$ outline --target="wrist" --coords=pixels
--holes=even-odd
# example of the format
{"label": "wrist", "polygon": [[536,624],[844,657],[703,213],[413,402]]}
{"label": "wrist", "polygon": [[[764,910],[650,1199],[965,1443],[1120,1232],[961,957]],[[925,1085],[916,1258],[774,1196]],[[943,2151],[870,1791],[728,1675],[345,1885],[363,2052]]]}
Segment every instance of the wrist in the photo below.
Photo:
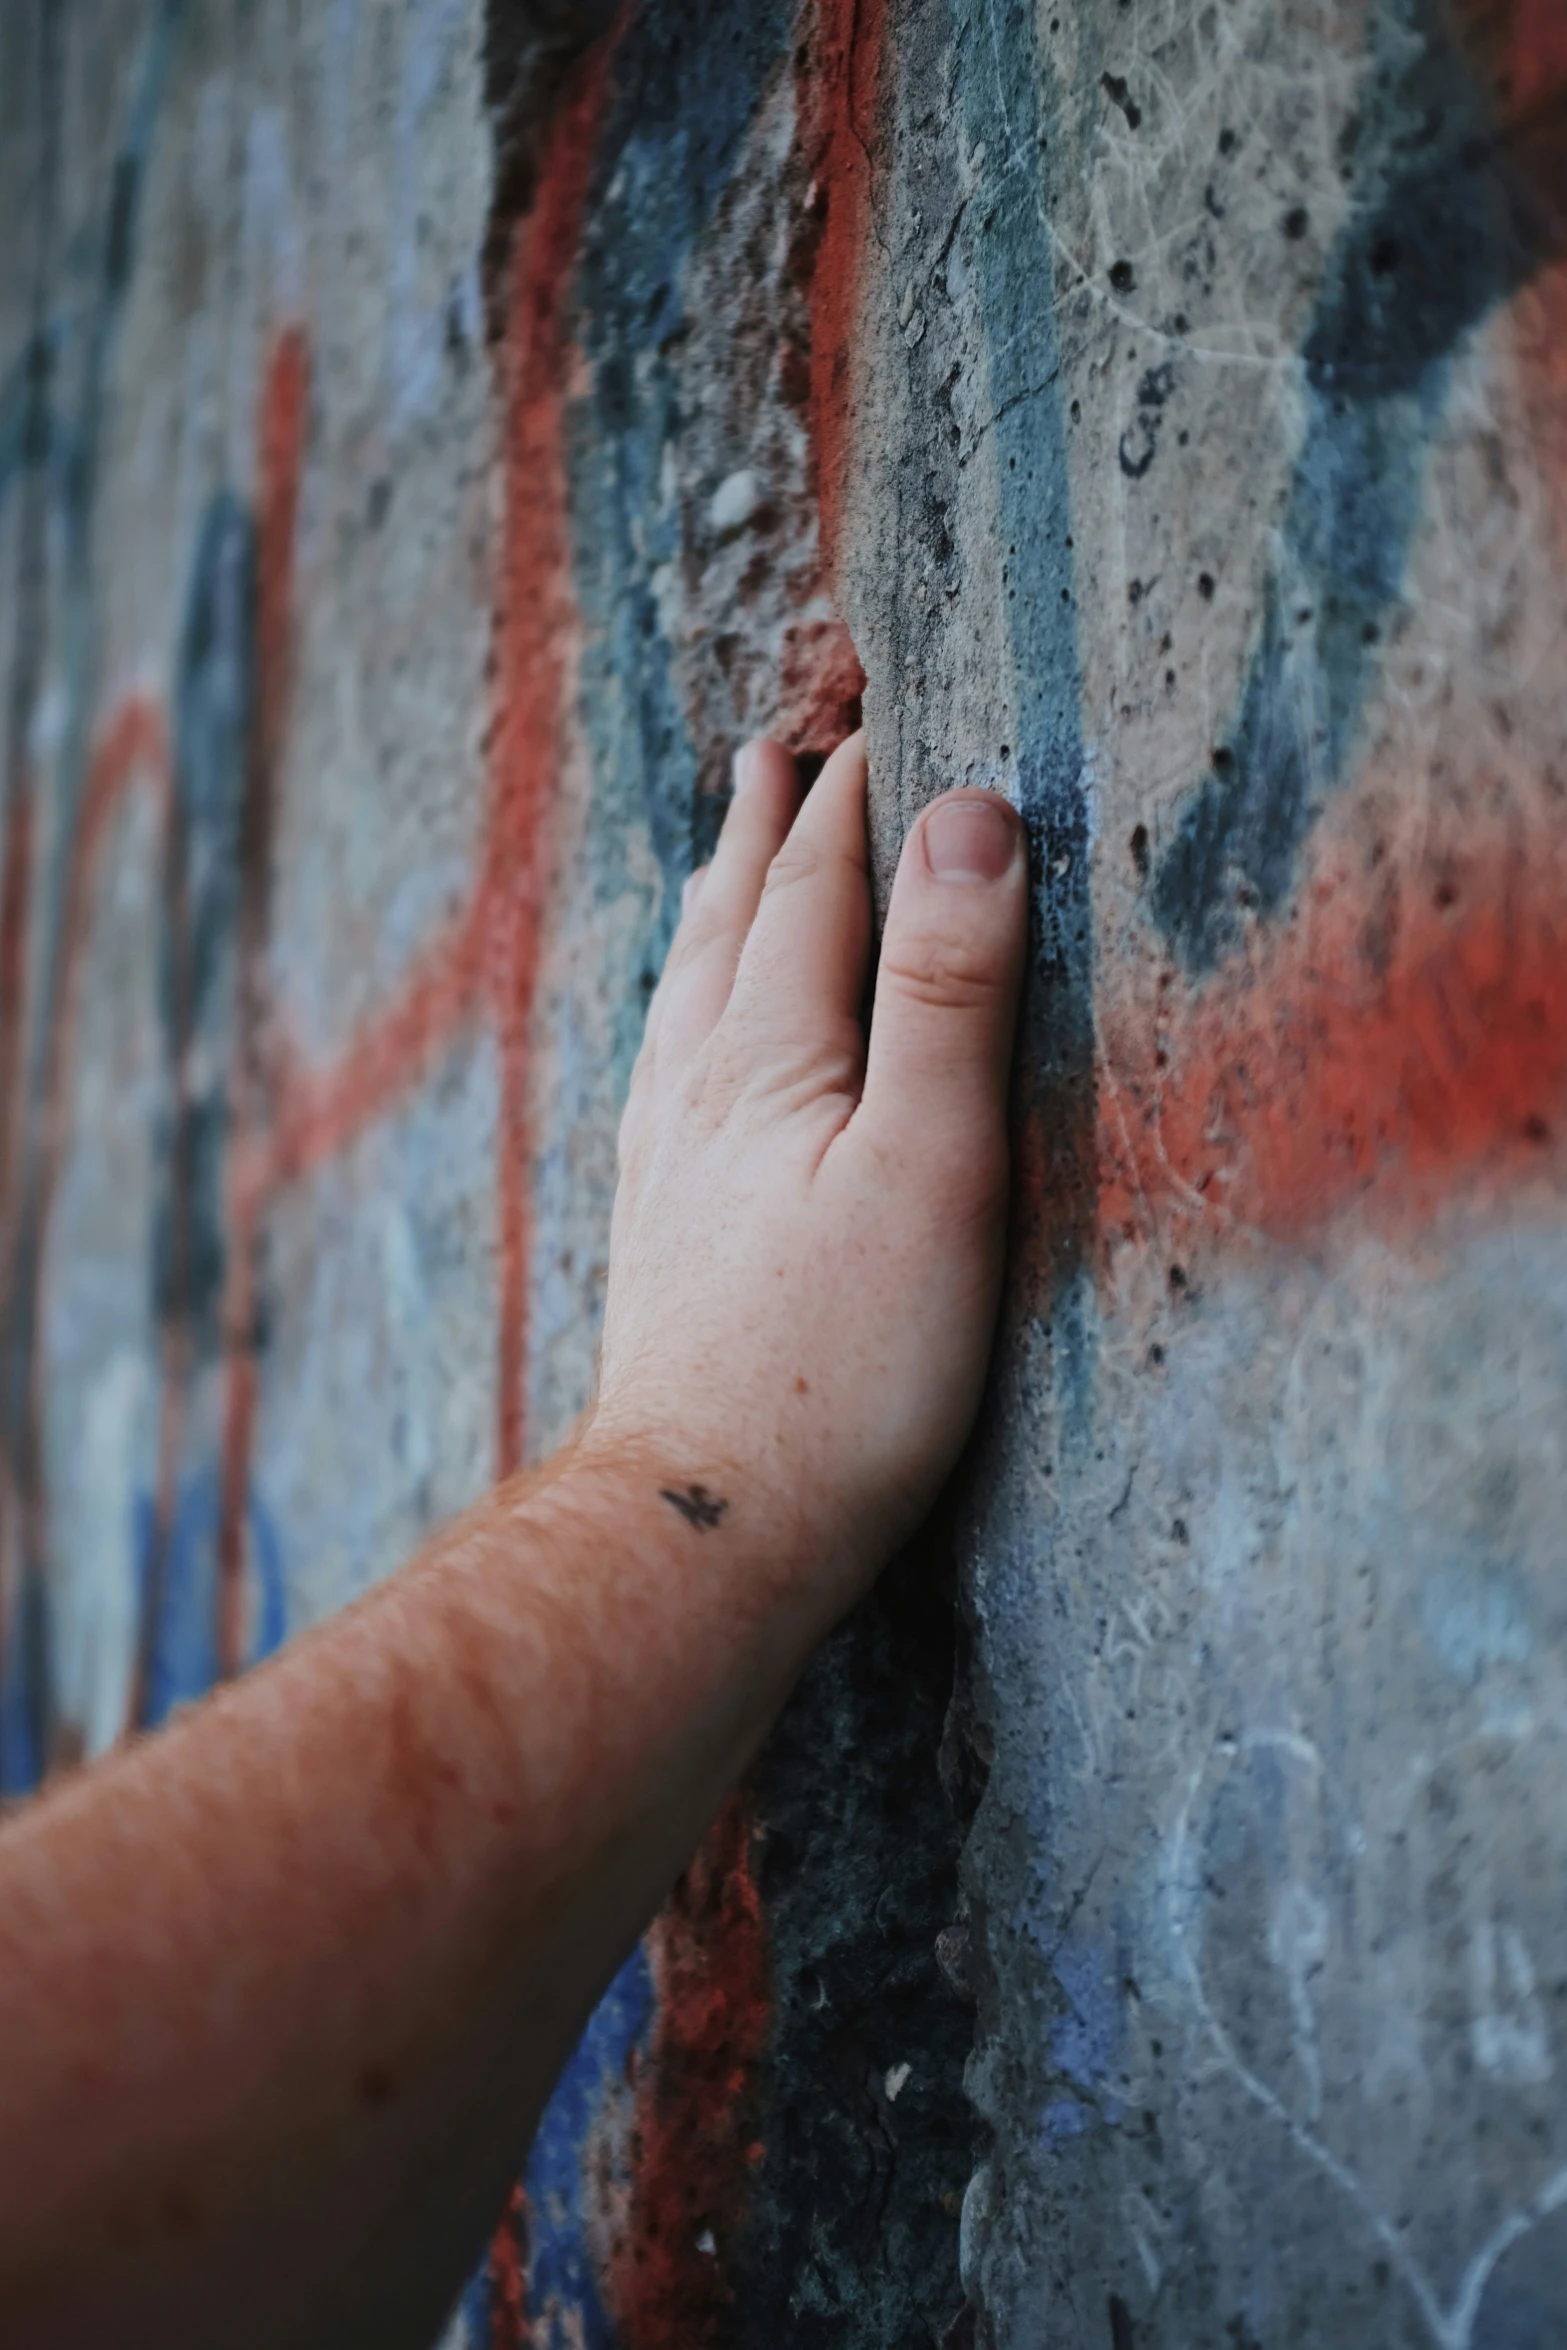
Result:
{"label": "wrist", "polygon": [[558,1465],[562,1500],[658,1562],[668,1589],[695,1607],[720,1604],[738,1630],[749,1624],[774,1644],[786,1633],[803,1659],[857,1593],[843,1531],[829,1524],[808,1475],[796,1475],[792,1490],[769,1481],[742,1447],[695,1438],[613,1406],[590,1409]]}

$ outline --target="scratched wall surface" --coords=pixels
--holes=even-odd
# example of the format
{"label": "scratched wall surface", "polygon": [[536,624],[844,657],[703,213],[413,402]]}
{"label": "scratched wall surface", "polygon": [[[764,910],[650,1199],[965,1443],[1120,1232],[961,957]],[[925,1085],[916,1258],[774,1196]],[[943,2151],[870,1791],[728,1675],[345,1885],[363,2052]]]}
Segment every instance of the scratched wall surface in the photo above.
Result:
{"label": "scratched wall surface", "polygon": [[762,727],[817,755],[865,710],[879,882],[916,807],[963,778],[1010,792],[1029,821],[1035,881],[1012,1276],[984,1427],[934,1533],[835,1637],[583,2039],[452,2320],[449,2349],[1188,2349],[1548,2350],[1567,2330],[1567,1617],[1561,1539],[1567,1358],[1567,693],[1567,8],[1524,0],[342,0],[308,11],[194,0],[0,0],[0,1356],[0,1784],[10,1797],[196,1697],[385,1574],[450,1509],[559,1439],[590,1392],[619,1104],[684,877],[712,841],[735,742]]}

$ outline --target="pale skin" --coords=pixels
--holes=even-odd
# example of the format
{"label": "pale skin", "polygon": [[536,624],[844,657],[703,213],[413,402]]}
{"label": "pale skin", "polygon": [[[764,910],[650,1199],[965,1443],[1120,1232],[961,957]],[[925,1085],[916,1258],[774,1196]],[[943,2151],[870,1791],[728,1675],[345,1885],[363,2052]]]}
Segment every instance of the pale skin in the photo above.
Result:
{"label": "pale skin", "polygon": [[0,1836],[0,2333],[15,2350],[202,2344],[205,2350],[427,2350],[500,2207],[526,2138],[594,2001],[676,1878],[818,1642],[926,1513],[973,1424],[1003,1272],[1007,1075],[1026,934],[1026,856],[1017,817],[988,794],[954,793],[924,812],[906,843],[885,926],[868,1047],[858,1016],[871,939],[861,737],[841,746],[803,803],[792,760],[770,743],[748,747],[713,865],[691,883],[624,1114],[598,1395],[573,1443],[540,1473],[500,1488],[370,1596],[171,1726],[46,1794]]}

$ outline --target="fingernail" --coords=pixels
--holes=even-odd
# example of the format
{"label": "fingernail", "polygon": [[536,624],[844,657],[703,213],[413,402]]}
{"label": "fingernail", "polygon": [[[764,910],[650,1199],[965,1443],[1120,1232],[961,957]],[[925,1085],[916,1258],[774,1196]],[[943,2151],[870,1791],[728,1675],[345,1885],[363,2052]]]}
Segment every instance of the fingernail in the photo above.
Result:
{"label": "fingernail", "polygon": [[1007,803],[996,796],[957,797],[938,803],[927,816],[922,829],[927,861],[932,874],[939,880],[995,882],[1010,870],[1016,851],[1020,823]]}
{"label": "fingernail", "polygon": [[733,795],[738,797],[755,783],[762,772],[761,742],[751,741],[742,745],[735,755],[733,765]]}

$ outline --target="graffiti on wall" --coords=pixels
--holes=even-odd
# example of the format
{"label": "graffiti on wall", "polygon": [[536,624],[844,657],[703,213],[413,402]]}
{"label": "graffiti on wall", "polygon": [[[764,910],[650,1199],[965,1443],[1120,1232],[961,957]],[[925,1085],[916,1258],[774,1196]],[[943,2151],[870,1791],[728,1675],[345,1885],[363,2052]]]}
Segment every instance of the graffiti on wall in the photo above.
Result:
{"label": "graffiti on wall", "polygon": [[[135,1628],[118,1729],[146,1727],[277,1647],[289,1631],[288,1557],[311,1533],[279,1511],[263,1421],[282,1212],[413,1101],[458,1039],[487,1039],[496,1066],[492,1473],[525,1465],[555,1210],[546,1196],[549,954],[570,889],[646,912],[605,1048],[623,1078],[684,876],[712,842],[733,741],[765,723],[815,757],[857,718],[863,681],[842,608],[860,595],[873,368],[934,344],[914,281],[890,286],[888,157],[912,107],[890,9],[861,0],[747,0],[699,38],[667,0],[633,0],[562,80],[539,150],[453,288],[420,307],[414,177],[427,109],[462,12],[416,10],[396,118],[405,155],[388,357],[400,430],[438,413],[443,354],[474,340],[488,294],[500,505],[489,565],[491,698],[478,843],[457,902],[329,1051],[292,1028],[276,985],[278,833],[290,797],[299,648],[312,614],[301,522],[333,377],[297,271],[280,270],[255,369],[253,444],[196,517],[162,692],[140,685],[102,707],[95,649],[101,459],[158,130],[181,61],[182,11],[154,13],[110,180],[93,294],[66,318],[47,307],[0,393],[0,486],[17,567],[0,908],[0,1786],[17,1795],[80,1755],[84,1728],[57,1704],[41,1344],[92,929],[121,826],[139,809],[158,839],[153,1215],[144,1242],[157,1356],[154,1438],[125,1495]],[[999,7],[953,8],[965,176],[935,282],[986,317],[986,418],[956,368],[931,393],[932,608],[958,611],[962,556],[941,515],[980,447],[995,478],[1010,726],[986,755],[1029,819],[1036,861],[1036,952],[1024,1088],[1017,1318],[1050,1317],[1081,1397],[1127,1255],[1158,1254],[1167,1308],[1256,1236],[1305,1243],[1345,1209],[1405,1230],[1448,1198],[1525,1185],[1555,1149],[1567,1055],[1557,774],[1484,778],[1438,824],[1406,817],[1369,737],[1375,697],[1399,663],[1401,597],[1461,345],[1502,314],[1539,445],[1561,452],[1566,41],[1546,0],[1450,19],[1433,4],[1377,13],[1390,74],[1420,33],[1418,72],[1362,131],[1363,201],[1331,240],[1296,363],[1302,421],[1236,697],[1177,805],[1103,839],[1085,780],[1087,638],[1073,510],[1072,300],[1130,304],[1136,263],[1078,264],[1046,201],[1058,118],[1036,46]],[[777,2085],[829,1922],[780,1880],[790,1836],[781,1767],[727,1807],[665,1914],[614,1982],[563,2079],[462,2309],[469,2343],[716,2344],[761,2291],[754,2219],[796,2122]],[[1052,1957],[1050,2149],[1086,2139],[1111,2107],[1127,2035],[1106,1953],[1065,1944]],[[1126,497],[1155,497],[1177,438],[1189,328],[1174,309],[1140,358],[1113,460]],[[890,2209],[908,2068],[844,2056],[842,2179]],[[833,2307],[855,2244],[816,2208],[771,2242],[772,2271]],[[1124,586],[1131,634],[1175,691],[1152,579]],[[1241,139],[1225,128],[1192,251],[1224,218]],[[953,2265],[956,2195],[930,2204],[931,2259]],[[1138,92],[1107,72],[1104,104],[1135,135]],[[1197,1806],[1224,1832],[1229,1763]],[[1256,1748],[1256,1770],[1289,1779],[1299,1753]],[[351,8],[332,17],[340,69],[358,37]],[[1504,1990],[1519,1970],[1505,1936],[1487,1962]],[[1191,585],[1204,609],[1231,590],[1205,567]],[[562,883],[561,841],[574,821],[587,844]],[[1104,1766],[1113,1731],[1093,1718],[1084,1753]],[[1107,921],[1105,871],[1137,911]],[[63,68],[45,40],[45,100]]]}
{"label": "graffiti on wall", "polygon": [[1362,778],[1363,712],[1397,618],[1429,444],[1444,413],[1453,355],[1465,334],[1498,305],[1509,304],[1523,398],[1543,410],[1559,377],[1566,217],[1567,33],[1548,11],[1473,12],[1474,39],[1446,40],[1434,15],[1417,90],[1403,95],[1441,127],[1438,153],[1389,119],[1376,199],[1342,231],[1302,354],[1307,417],[1243,688],[1212,762],[1151,869],[1148,839],[1132,844],[1160,936],[1184,972],[1153,1011],[1144,979],[1131,1001],[1112,995],[1106,1029],[1117,1123],[1105,1127],[1101,1218],[1107,1238],[1151,1196],[1184,1199],[1203,1222],[1293,1234],[1374,1191],[1395,1218],[1417,1213],[1441,1192],[1530,1169],[1549,1140],[1567,1064],[1567,1005],[1557,981],[1558,778],[1535,778],[1529,815],[1481,795],[1449,840],[1415,842],[1341,797]]}
{"label": "graffiti on wall", "polygon": [[[744,13],[695,173],[682,176],[637,125],[641,89],[662,71],[683,108],[694,67],[666,10],[629,8],[562,90],[523,217],[503,254],[495,366],[503,504],[496,558],[488,809],[468,895],[391,990],[324,1061],[289,1032],[270,980],[276,825],[287,778],[295,644],[310,615],[296,542],[320,380],[307,316],[275,322],[262,357],[251,477],[215,489],[198,518],[165,696],[138,689],[94,712],[95,493],[119,320],[132,286],[160,106],[179,67],[182,11],[169,5],[151,26],[113,172],[97,298],[79,332],[90,348],[74,412],[54,379],[50,316],[0,392],[0,495],[23,503],[18,609],[34,634],[15,654],[0,932],[0,1217],[6,1241],[4,1563],[0,1728],[5,1792],[14,1798],[81,1754],[82,1728],[60,1712],[50,1658],[49,1509],[37,1358],[53,1201],[69,1151],[76,1027],[95,906],[126,810],[150,808],[161,847],[155,992],[162,1048],[147,1266],[159,1360],[154,1456],[130,1494],[137,1626],[120,1727],[147,1728],[276,1648],[288,1632],[284,1548],[255,1438],[270,1324],[268,1226],[278,1201],[405,1102],[455,1036],[485,1026],[498,1045],[494,1474],[524,1465],[534,1150],[530,1062],[554,793],[581,688],[584,616],[576,576],[582,493],[571,450],[588,353],[602,401],[636,331],[650,352],[677,337],[690,251],[722,193],[764,91],[796,118],[798,345],[780,355],[807,447],[814,430],[838,467],[858,226],[853,200],[833,212],[807,182],[813,154],[853,189],[867,171],[860,146],[844,161],[855,40],[826,10],[823,71],[786,53],[791,11],[762,5]],[[744,1801],[721,1819],[666,1914],[610,1990],[564,2078],[464,2309],[474,2342],[549,2340],[569,2322],[587,2342],[712,2339],[728,2299],[721,2245],[735,2236],[756,2161],[753,2078],[767,2028],[766,1966]],[[860,677],[820,573],[815,607],[786,649],[783,731],[818,756],[855,720]],[[664,316],[631,324],[633,284],[605,282],[614,240],[599,235],[592,294],[577,293],[588,209],[615,157],[657,182],[656,249],[640,259],[663,286]],[[65,515],[69,715],[43,785],[28,735],[48,660],[43,544]],[[645,784],[670,896],[714,832],[722,771],[674,791]],[[684,735],[656,616],[610,657],[641,674],[649,758]],[[35,800],[53,794],[53,867],[34,870]],[[609,584],[615,630],[651,593],[625,576]],[[623,484],[620,560],[629,573],[641,484]],[[45,96],[58,100],[59,54],[42,59]]]}

